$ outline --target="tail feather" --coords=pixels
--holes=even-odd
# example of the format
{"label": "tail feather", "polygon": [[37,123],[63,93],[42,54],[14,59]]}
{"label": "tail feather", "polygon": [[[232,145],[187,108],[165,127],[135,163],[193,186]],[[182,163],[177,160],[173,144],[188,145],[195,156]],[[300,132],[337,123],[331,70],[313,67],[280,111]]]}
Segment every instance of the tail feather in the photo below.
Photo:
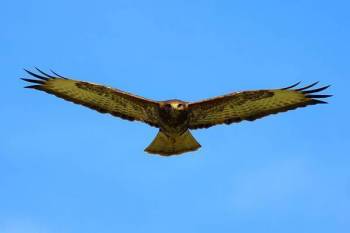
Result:
{"label": "tail feather", "polygon": [[192,135],[188,129],[186,132],[179,136],[174,138],[173,137],[169,137],[163,133],[164,132],[159,131],[156,137],[153,141],[145,150],[147,152],[153,154],[158,154],[164,156],[178,155],[186,152],[193,151],[194,151],[200,148],[201,146]]}

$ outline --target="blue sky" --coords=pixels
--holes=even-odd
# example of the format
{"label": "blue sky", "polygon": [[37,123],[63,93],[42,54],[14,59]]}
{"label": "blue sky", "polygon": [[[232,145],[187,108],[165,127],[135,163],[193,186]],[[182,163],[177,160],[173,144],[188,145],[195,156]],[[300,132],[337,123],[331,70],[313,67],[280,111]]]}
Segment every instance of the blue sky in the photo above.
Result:
{"label": "blue sky", "polygon": [[[350,192],[349,119],[350,115],[348,90],[350,73],[349,62],[350,21],[348,1],[264,1],[124,0],[78,1],[2,0],[0,19],[0,55],[2,90],[0,94],[2,105],[0,129],[0,233],[25,233],[168,232],[223,232],[286,232],[326,232],[341,233],[350,232]],[[316,106],[265,118],[259,121],[194,131],[194,135],[203,146],[200,151],[177,157],[165,158],[145,154],[143,150],[152,140],[158,130],[139,123],[128,122],[92,111],[45,94],[21,88],[25,85],[19,78],[26,77],[22,69],[36,66],[46,71],[51,69],[72,78],[106,84],[156,100],[177,98],[192,101],[240,90],[283,87],[301,80],[306,84],[316,81],[334,86],[326,93],[334,94],[329,105]]]}

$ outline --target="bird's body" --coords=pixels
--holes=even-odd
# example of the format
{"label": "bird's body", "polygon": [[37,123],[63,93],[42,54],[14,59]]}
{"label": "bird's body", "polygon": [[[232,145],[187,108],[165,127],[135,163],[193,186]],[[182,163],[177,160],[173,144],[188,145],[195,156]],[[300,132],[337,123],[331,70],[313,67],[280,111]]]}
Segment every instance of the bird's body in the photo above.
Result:
{"label": "bird's body", "polygon": [[159,113],[159,126],[160,130],[158,134],[152,143],[146,149],[147,152],[156,154],[167,155],[173,155],[196,150],[200,148],[200,144],[197,142],[189,131],[189,114],[188,103],[180,100],[169,100],[165,101],[160,101],[159,104],[158,115]]}
{"label": "bird's body", "polygon": [[180,100],[169,100],[167,101],[161,101],[159,110],[160,128],[167,136],[171,137],[171,136],[175,137],[184,133],[188,128],[189,118],[189,114],[188,107],[187,103]]}
{"label": "bird's body", "polygon": [[315,94],[328,88],[329,86],[322,87],[317,89],[310,89],[318,83],[297,89],[292,89],[300,83],[286,88],[278,89],[237,92],[226,95],[204,100],[197,102],[187,102],[179,100],[155,101],[147,99],[116,89],[92,83],[68,79],[53,72],[55,76],[49,75],[37,69],[41,75],[25,70],[31,75],[38,79],[22,79],[36,84],[28,87],[49,93],[64,99],[90,108],[102,113],[108,113],[114,116],[133,121],[135,120],[143,122],[160,129],[154,141],[144,150],[150,153],[168,156],[196,150],[201,147],[189,131],[200,128],[207,128],[219,124],[228,124],[240,122],[244,120],[251,121],[273,114],[311,105],[327,103],[319,99],[330,97],[330,95],[323,95]]}

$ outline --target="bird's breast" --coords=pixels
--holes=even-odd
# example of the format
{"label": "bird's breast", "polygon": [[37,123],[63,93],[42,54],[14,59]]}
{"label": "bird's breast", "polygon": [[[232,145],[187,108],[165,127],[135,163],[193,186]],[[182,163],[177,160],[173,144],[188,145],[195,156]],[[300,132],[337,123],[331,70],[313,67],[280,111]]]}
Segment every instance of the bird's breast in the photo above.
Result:
{"label": "bird's breast", "polygon": [[180,110],[161,110],[159,114],[161,123],[161,127],[160,127],[164,132],[168,132],[173,134],[177,134],[182,133],[187,130],[188,126],[188,111]]}

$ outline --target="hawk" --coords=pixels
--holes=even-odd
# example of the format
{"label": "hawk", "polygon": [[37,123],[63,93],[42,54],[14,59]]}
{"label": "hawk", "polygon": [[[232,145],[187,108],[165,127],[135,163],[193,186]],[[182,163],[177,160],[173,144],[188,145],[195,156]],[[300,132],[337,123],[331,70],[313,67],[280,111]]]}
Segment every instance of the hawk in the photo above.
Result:
{"label": "hawk", "polygon": [[289,87],[278,89],[245,91],[233,93],[213,98],[206,99],[196,102],[188,102],[180,100],[154,101],[125,92],[120,90],[105,86],[83,81],[79,81],[64,77],[52,71],[52,75],[44,72],[36,68],[37,73],[25,70],[30,75],[36,78],[32,79],[23,78],[22,80],[36,84],[25,87],[49,93],[74,103],[82,105],[102,113],[107,113],[120,118],[132,121],[140,121],[155,127],[160,128],[158,134],[145,151],[154,154],[166,156],[176,155],[196,150],[200,148],[201,146],[192,135],[190,130],[203,128],[208,128],[215,125],[222,124],[238,123],[242,121],[252,121],[270,115],[306,106],[327,103],[323,99],[332,96],[318,93],[328,88],[329,86],[312,89],[318,82],[312,84],[301,88],[296,89],[300,82]]}

